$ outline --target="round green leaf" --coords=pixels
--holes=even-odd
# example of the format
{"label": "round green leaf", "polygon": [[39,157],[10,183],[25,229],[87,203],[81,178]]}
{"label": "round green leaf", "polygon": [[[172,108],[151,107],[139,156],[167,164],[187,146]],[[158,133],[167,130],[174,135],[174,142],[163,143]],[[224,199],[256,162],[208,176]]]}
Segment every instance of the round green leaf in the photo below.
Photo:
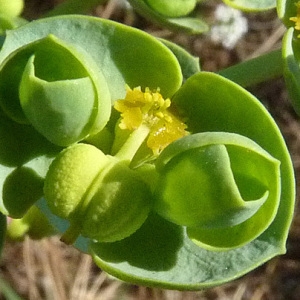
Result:
{"label": "round green leaf", "polygon": [[139,30],[108,20],[92,17],[71,15],[42,19],[8,32],[3,48],[0,54],[0,63],[2,63],[11,53],[28,44],[46,37],[51,34],[65,43],[75,48],[77,52],[84,56],[89,55],[103,74],[107,82],[112,99],[112,101],[125,97],[125,83],[132,87],[140,86],[146,88],[155,89],[159,87],[161,92],[164,97],[170,97],[177,91],[182,82],[181,68],[176,58],[170,50],[159,41],[153,37]]}
{"label": "round green leaf", "polygon": [[177,224],[188,226],[188,234],[195,242],[203,247],[218,251],[238,247],[249,242],[266,230],[275,217],[278,208],[280,196],[280,181],[279,162],[252,141],[239,135],[228,133],[210,132],[194,134],[174,142],[162,152],[157,161],[157,166],[161,174],[156,189],[156,196],[155,208],[157,213]]}
{"label": "round green leaf", "polygon": [[236,84],[227,79],[213,73],[201,72],[189,78],[179,91],[173,98],[172,103],[184,112],[187,122],[188,127],[191,132],[208,132],[219,131],[237,133],[246,137],[250,138],[281,163],[280,169],[281,177],[281,196],[279,209],[275,219],[269,228],[264,234],[272,234],[284,244],[286,239],[293,212],[295,195],[295,187],[293,167],[289,153],[281,133],[276,123],[263,105],[251,94]]}
{"label": "round green leaf", "polygon": [[[11,53],[1,66],[0,73],[1,82],[0,87],[0,101],[2,109],[14,120],[21,123],[29,122],[50,141],[57,145],[66,146],[83,139],[90,134],[98,133],[106,124],[110,116],[111,102],[107,84],[101,72],[89,56],[80,54],[71,46],[61,41],[53,35],[49,35],[44,38],[28,44]],[[9,85],[9,80],[12,80],[13,84]],[[48,60],[51,55],[52,59]]]}
{"label": "round green leaf", "polygon": [[279,243],[271,243],[270,239],[265,236],[261,236],[246,246],[231,251],[219,252],[212,251],[201,248],[191,241],[186,234],[184,227],[178,226],[165,220],[157,215],[152,215],[136,233],[129,237],[121,241],[113,243],[103,243],[91,242],[90,251],[96,264],[103,270],[116,277],[132,283],[169,289],[188,290],[197,290],[217,285],[234,279],[250,271],[271,258],[276,254],[284,252],[284,247]]}
{"label": "round green leaf", "polygon": [[224,3],[234,8],[246,11],[252,11],[250,12],[257,11],[262,11],[272,9],[276,7],[276,0],[223,0]]}

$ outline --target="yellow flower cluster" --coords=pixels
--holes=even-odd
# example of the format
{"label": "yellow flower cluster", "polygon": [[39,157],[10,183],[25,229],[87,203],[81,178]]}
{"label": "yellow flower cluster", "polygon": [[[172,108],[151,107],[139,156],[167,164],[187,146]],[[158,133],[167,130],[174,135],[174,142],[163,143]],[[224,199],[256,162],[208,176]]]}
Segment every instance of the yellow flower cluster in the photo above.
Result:
{"label": "yellow flower cluster", "polygon": [[[291,17],[290,20],[294,22],[295,22],[295,26],[294,27],[296,30],[300,30],[300,1],[299,1],[296,3],[295,4],[297,8],[297,16],[295,17]],[[300,34],[297,36],[300,37]]]}
{"label": "yellow flower cluster", "polygon": [[136,129],[143,124],[147,126],[150,130],[147,140],[147,146],[157,155],[168,145],[172,142],[188,134],[186,130],[187,126],[171,113],[169,109],[171,104],[170,99],[164,99],[158,89],[152,92],[149,88],[146,88],[144,93],[140,86],[132,89],[127,86],[126,89],[127,91],[125,99],[121,99],[115,102],[114,108],[121,113],[121,121],[119,125],[121,129],[135,130]]}

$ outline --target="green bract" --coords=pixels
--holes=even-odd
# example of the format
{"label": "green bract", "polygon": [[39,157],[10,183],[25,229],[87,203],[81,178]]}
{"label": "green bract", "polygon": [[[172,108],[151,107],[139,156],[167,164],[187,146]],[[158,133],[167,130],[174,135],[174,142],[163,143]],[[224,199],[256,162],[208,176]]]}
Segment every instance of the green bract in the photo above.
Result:
{"label": "green bract", "polygon": [[[172,104],[186,117],[188,128],[192,134],[172,143],[161,153],[156,162],[157,171],[149,166],[141,168],[151,183],[157,214],[153,212],[142,226],[135,233],[121,241],[107,244],[94,241],[90,247],[94,259],[99,266],[116,277],[135,283],[177,289],[200,289],[228,281],[247,272],[273,257],[285,252],[285,244],[293,212],[295,190],[292,164],[284,141],[274,121],[260,102],[243,88],[216,74],[201,72],[190,77],[172,98]],[[183,197],[181,193],[185,193],[187,203],[196,207],[187,207],[182,203]],[[200,183],[206,193],[201,195]],[[211,200],[201,200],[199,195]],[[177,212],[177,208],[182,210],[182,215]],[[212,209],[213,204],[221,207]],[[204,222],[197,217],[205,217]],[[199,211],[203,202],[203,211]]]}
{"label": "green bract", "polygon": [[188,227],[187,231],[190,238],[203,247],[215,250],[228,249],[238,247],[252,240],[264,231],[274,219],[278,208],[280,196],[280,163],[252,141],[242,136],[236,134],[212,132],[195,134],[178,140],[165,149],[158,159],[156,164],[160,175],[156,189],[156,196],[155,210],[162,216],[178,225],[184,225]]}
{"label": "green bract", "polygon": [[[66,146],[83,139],[89,135],[99,132],[106,124],[109,118],[111,103],[107,85],[100,70],[95,69],[95,63],[87,57],[81,56],[73,47],[63,43],[51,34],[45,38],[29,44],[14,52],[3,63],[0,71],[1,85],[1,105],[3,110],[14,120],[21,123],[29,123],[52,143],[62,146]],[[7,90],[8,81],[12,82],[14,77],[15,90]],[[13,65],[18,65],[23,72],[15,72]],[[25,64],[24,69],[20,67]]]}
{"label": "green bract", "polygon": [[62,16],[35,21],[8,32],[0,56],[0,92],[1,106],[0,135],[1,139],[0,154],[0,182],[2,196],[0,202],[0,211],[15,218],[22,217],[29,207],[43,195],[43,182],[49,166],[54,157],[61,151],[61,147],[85,138],[103,148],[109,149],[110,134],[108,128],[103,128],[110,117],[111,103],[125,96],[125,85],[147,87],[154,89],[161,86],[161,93],[166,97],[172,96],[182,84],[182,74],[180,66],[174,54],[158,40],[143,32],[114,22],[97,18],[81,16]]}
{"label": "green bract", "polygon": [[197,34],[202,33],[208,31],[208,25],[204,21],[199,18],[194,17],[185,15],[191,12],[196,4],[196,1],[192,0],[182,0],[170,1],[166,0],[162,1],[148,0],[129,0],[130,4],[142,15],[158,24],[171,29],[172,30],[178,30],[186,32],[192,34]]}

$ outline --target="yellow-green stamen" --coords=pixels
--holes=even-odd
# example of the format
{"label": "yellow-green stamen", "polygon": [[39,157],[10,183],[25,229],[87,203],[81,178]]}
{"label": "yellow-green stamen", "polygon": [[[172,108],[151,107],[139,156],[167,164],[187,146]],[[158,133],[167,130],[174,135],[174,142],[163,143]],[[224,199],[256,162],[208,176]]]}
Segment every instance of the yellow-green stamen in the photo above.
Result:
{"label": "yellow-green stamen", "polygon": [[171,103],[170,99],[164,99],[162,95],[159,93],[159,89],[152,91],[147,87],[143,93],[141,87],[137,87],[131,90],[128,86],[126,88],[127,92],[125,98],[116,101],[114,106],[116,110],[120,112],[122,118],[119,125],[121,129],[135,130],[142,125],[145,125],[149,127],[149,134],[147,138],[147,146],[152,150],[154,154],[158,154],[168,145],[172,142],[188,134],[186,130],[187,126],[170,112],[170,107]]}

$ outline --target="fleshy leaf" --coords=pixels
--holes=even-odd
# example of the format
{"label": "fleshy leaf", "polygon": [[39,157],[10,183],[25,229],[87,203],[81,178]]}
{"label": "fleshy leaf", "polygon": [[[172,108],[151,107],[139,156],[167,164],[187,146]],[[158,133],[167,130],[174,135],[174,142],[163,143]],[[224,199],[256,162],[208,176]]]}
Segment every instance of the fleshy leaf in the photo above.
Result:
{"label": "fleshy leaf", "polygon": [[3,214],[8,215],[14,218],[19,218],[23,216],[32,204],[40,198],[43,194],[43,181],[49,166],[55,155],[59,152],[61,148],[57,147],[50,143],[30,126],[18,124],[9,119],[1,113],[0,124],[0,138],[2,142],[0,146],[0,185],[1,187],[0,210]]}
{"label": "fleshy leaf", "polygon": [[262,11],[272,9],[276,7],[276,0],[223,0],[224,3],[234,8],[239,9],[246,11],[252,11],[250,12],[257,11]]}
{"label": "fleshy leaf", "polygon": [[159,87],[161,92],[164,97],[170,97],[177,91],[182,82],[181,68],[176,58],[171,51],[159,41],[153,37],[139,30],[108,20],[85,16],[61,16],[42,19],[8,32],[4,45],[0,54],[0,63],[2,63],[11,53],[28,44],[47,37],[50,33],[67,45],[71,45],[76,51],[82,55],[88,54],[103,74],[107,82],[111,96],[113,102],[125,96],[125,83],[133,87],[137,86],[148,87],[153,90]]}
{"label": "fleshy leaf", "polygon": [[250,271],[271,258],[276,254],[284,252],[284,247],[277,241],[271,242],[271,239],[265,236],[261,236],[246,246],[234,250],[222,252],[209,251],[199,247],[187,237],[184,227],[178,226],[165,220],[157,215],[154,215],[149,217],[143,226],[133,235],[119,242],[111,243],[103,243],[91,242],[90,251],[96,264],[102,269],[112,275],[118,278],[132,283],[158,287],[162,288],[184,290],[197,290],[221,284],[234,279]]}
{"label": "fleshy leaf", "polygon": [[173,143],[163,151],[156,163],[161,174],[156,188],[157,194],[155,209],[159,214],[175,223],[188,226],[188,235],[198,244],[213,250],[223,250],[238,247],[251,241],[264,231],[274,219],[278,208],[280,196],[280,181],[279,162],[273,158],[255,143],[244,137],[235,134],[211,132],[209,133],[200,133],[185,137]]}
{"label": "fleshy leaf", "polygon": [[[111,102],[107,85],[101,72],[91,60],[89,56],[80,54],[71,46],[64,43],[51,34],[46,37],[29,44],[13,52],[2,64],[0,70],[0,103],[3,110],[14,120],[21,123],[30,123],[49,140],[57,145],[66,146],[83,139],[90,134],[97,133],[105,126],[110,116]],[[8,86],[9,79],[14,83]],[[48,60],[50,55],[52,59]]]}
{"label": "fleshy leaf", "polygon": [[25,114],[30,123],[50,141],[59,145],[69,145],[77,141],[85,138],[88,134],[85,129],[93,112],[95,99],[95,95],[93,85],[91,81],[88,77],[50,82],[46,81],[35,76],[34,63],[34,56],[32,56],[25,68],[20,86],[20,103]]}

